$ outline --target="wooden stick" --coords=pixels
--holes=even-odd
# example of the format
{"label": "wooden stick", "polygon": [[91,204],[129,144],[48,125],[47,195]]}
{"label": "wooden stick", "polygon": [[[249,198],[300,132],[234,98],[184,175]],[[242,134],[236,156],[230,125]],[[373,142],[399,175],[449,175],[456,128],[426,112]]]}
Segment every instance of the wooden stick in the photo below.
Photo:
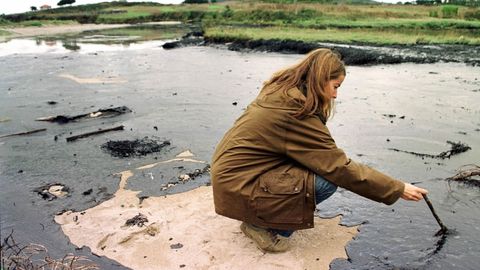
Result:
{"label": "wooden stick", "polygon": [[448,229],[447,228],[442,222],[434,209],[432,204],[428,198],[426,194],[422,194],[423,197],[432,213],[437,222],[441,228],[440,232],[444,233],[447,232]]}
{"label": "wooden stick", "polygon": [[101,129],[97,131],[90,132],[82,134],[69,137],[65,138],[67,142],[71,142],[76,140],[94,135],[105,133],[110,131],[123,130],[124,128],[124,126],[123,125],[115,127],[106,129]]}
{"label": "wooden stick", "polygon": [[25,132],[23,132],[11,134],[4,135],[0,136],[0,138],[10,137],[15,136],[27,135],[39,132],[45,131],[48,129],[44,128],[42,129],[38,129]]}

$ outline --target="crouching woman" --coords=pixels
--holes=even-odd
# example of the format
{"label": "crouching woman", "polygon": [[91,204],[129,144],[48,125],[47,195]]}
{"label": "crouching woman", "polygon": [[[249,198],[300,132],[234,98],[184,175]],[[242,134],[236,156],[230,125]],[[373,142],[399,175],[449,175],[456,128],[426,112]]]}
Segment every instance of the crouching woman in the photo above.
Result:
{"label": "crouching woman", "polygon": [[425,190],[392,178],[374,169],[358,163],[348,158],[342,150],[337,147],[326,125],[327,119],[331,116],[334,100],[346,74],[344,65],[339,56],[328,49],[318,49],[311,52],[300,62],[276,73],[265,83],[258,96],[237,120],[218,145],[212,158],[211,177],[213,189],[215,209],[218,214],[242,221],[241,230],[256,243],[259,248],[267,252],[283,252],[289,248],[288,238],[295,230],[313,228],[314,211],[317,204],[331,196],[338,186],[375,201],[391,205],[400,198],[417,201],[422,199],[422,194],[427,194]]}

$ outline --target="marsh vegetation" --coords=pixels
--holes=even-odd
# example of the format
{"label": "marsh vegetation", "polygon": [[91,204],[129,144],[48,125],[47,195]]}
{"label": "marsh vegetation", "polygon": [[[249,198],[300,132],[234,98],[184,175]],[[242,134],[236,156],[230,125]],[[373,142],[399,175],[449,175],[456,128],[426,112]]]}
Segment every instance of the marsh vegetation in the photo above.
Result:
{"label": "marsh vegetation", "polygon": [[354,4],[313,1],[260,1],[226,1],[212,4],[163,5],[155,3],[125,3],[117,2],[75,6],[3,16],[0,20],[0,26],[39,26],[63,23],[138,23],[156,21],[172,21],[193,22],[202,26],[207,39],[222,39],[230,41],[243,40],[273,39],[315,42],[362,43],[373,44],[455,44],[476,45],[480,44],[480,8],[473,6],[441,5],[402,5],[382,4],[365,1],[360,4]]}

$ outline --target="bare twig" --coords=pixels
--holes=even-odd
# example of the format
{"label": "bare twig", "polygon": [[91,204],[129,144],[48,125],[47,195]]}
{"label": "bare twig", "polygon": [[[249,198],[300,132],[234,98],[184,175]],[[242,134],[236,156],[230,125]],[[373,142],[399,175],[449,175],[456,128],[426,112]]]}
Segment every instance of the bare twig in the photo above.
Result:
{"label": "bare twig", "polygon": [[0,138],[10,137],[15,136],[27,135],[39,132],[45,131],[48,129],[44,128],[43,129],[39,129],[23,132],[22,132],[11,134],[4,135],[0,136]]}
{"label": "bare twig", "polygon": [[36,244],[31,244],[20,247],[15,241],[13,237],[13,231],[6,238],[2,240],[0,247],[1,255],[2,253],[0,269],[5,270],[11,270],[15,269],[30,270],[48,269],[52,270],[56,269],[65,270],[79,270],[83,269],[88,270],[94,270],[99,269],[97,265],[94,264],[89,260],[87,258],[70,254],[65,255],[63,259],[59,260],[55,260],[48,256],[47,250],[44,246]]}

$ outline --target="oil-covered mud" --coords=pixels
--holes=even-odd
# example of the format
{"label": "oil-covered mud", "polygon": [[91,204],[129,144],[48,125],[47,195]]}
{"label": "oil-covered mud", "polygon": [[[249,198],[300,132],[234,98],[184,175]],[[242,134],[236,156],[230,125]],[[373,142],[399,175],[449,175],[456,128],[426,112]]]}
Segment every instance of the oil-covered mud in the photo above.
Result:
{"label": "oil-covered mud", "polygon": [[163,47],[169,49],[195,45],[211,45],[209,46],[221,45],[233,51],[255,51],[305,54],[314,49],[323,47],[338,51],[342,56],[345,63],[349,65],[369,65],[384,64],[417,63],[456,62],[467,63],[473,65],[480,65],[480,46],[460,45],[392,45],[388,46],[366,45],[357,45],[326,43],[270,39],[251,40],[247,39],[241,40],[233,40],[222,38],[202,38],[201,32],[193,32],[196,34],[185,35],[182,39],[164,44]]}
{"label": "oil-covered mud", "polygon": [[[92,255],[88,247],[74,247],[53,220],[55,214],[68,210],[82,211],[110,198],[119,186],[118,172],[145,167],[128,181],[128,189],[140,191],[139,198],[181,192],[209,183],[208,164],[217,143],[258,92],[263,82],[276,70],[297,61],[303,55],[252,52],[248,53],[208,47],[186,47],[167,51],[158,46],[143,45],[142,49],[116,50],[61,51],[9,54],[0,58],[0,120],[0,135],[38,129],[45,131],[27,135],[0,138],[0,202],[2,238],[13,229],[17,242],[43,244],[53,258],[61,258],[67,253],[86,256],[104,269],[125,269],[112,260]],[[359,236],[347,246],[349,260],[335,260],[331,269],[476,269],[480,250],[480,192],[478,188],[447,180],[461,165],[479,163],[480,141],[478,137],[480,125],[480,110],[478,103],[480,84],[480,68],[456,63],[406,64],[363,67],[348,67],[346,79],[339,91],[335,116],[327,123],[337,143],[350,157],[398,178],[429,189],[429,197],[446,226],[454,232],[443,238],[434,235],[439,229],[426,204],[401,201],[391,206],[380,205],[341,189],[318,208],[321,216],[343,215],[343,224],[361,224]],[[104,151],[101,146],[110,141],[134,140],[147,137],[170,142],[170,146],[148,155],[117,158]],[[97,118],[60,125],[34,120],[41,117],[85,113],[112,107],[127,106],[133,112],[105,118]],[[471,149],[445,159],[424,158],[388,149],[390,148],[435,155],[451,147],[446,141],[466,143]],[[71,143],[54,139],[119,125],[125,126],[124,131],[100,134]],[[68,187],[68,195],[45,201],[35,189],[46,190],[52,183]],[[190,149],[196,162],[179,162],[178,155]],[[108,78],[117,78],[113,83],[104,83]]]}
{"label": "oil-covered mud", "polygon": [[142,156],[153,153],[158,152],[163,148],[170,145],[170,141],[163,141],[161,142],[147,137],[142,139],[128,140],[109,141],[103,144],[102,144],[101,148],[108,153],[113,156],[122,158],[138,156]]}

